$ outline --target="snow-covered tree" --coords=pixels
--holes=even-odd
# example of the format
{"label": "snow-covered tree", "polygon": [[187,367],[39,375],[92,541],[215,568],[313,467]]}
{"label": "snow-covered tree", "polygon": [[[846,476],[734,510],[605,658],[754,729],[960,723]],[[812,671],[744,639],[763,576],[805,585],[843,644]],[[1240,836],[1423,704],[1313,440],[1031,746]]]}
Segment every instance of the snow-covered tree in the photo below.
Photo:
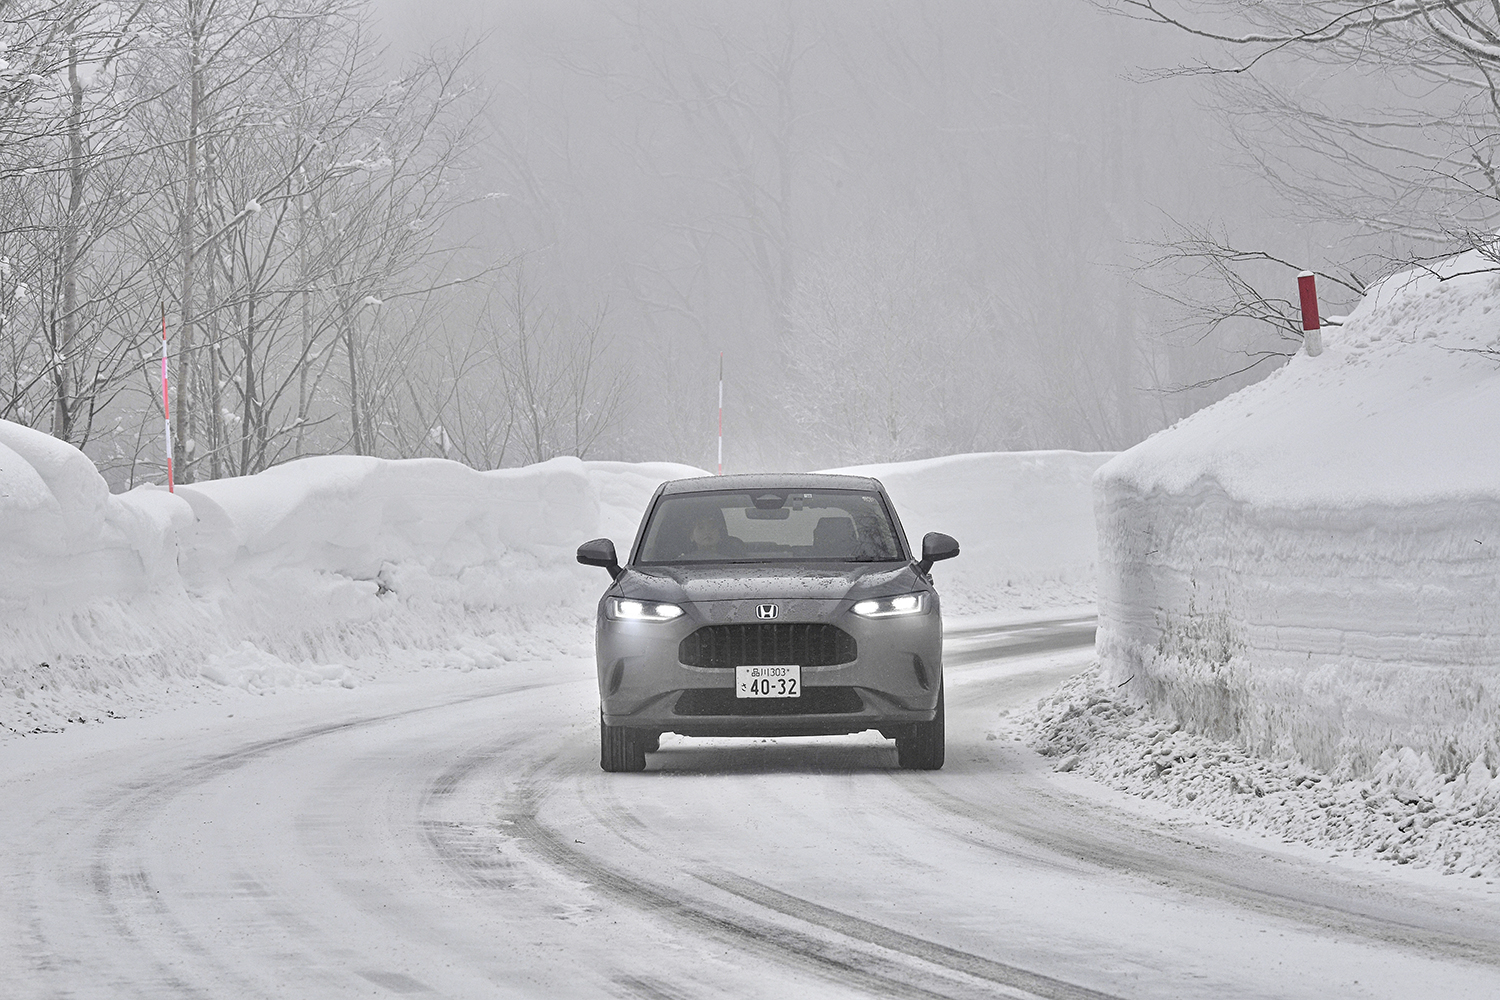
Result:
{"label": "snow-covered tree", "polygon": [[461,182],[479,127],[483,96],[467,79],[469,51],[437,52],[393,65],[369,35],[371,8],[361,0],[138,0],[134,3],[22,1],[5,6],[9,58],[0,75],[0,250],[6,270],[0,281],[0,415],[41,426],[84,446],[101,418],[116,439],[94,449],[102,467],[154,459],[162,405],[151,372],[165,313],[173,354],[175,457],[179,479],[247,473],[304,451],[378,451],[382,441],[408,435],[383,429],[398,378],[420,346],[421,325],[447,294],[495,265],[459,259],[463,247],[446,242],[451,213],[471,199]]}

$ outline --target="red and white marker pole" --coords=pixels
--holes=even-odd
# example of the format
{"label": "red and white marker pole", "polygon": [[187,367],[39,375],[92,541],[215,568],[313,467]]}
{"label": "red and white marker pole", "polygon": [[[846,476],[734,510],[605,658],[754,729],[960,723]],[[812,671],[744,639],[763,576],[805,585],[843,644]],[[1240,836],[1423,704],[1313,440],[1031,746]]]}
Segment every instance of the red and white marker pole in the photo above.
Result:
{"label": "red and white marker pole", "polygon": [[718,391],[718,467],[717,474],[722,476],[723,472],[723,354],[721,350],[720,355]]}
{"label": "red and white marker pole", "polygon": [[1308,355],[1316,357],[1322,353],[1321,327],[1314,276],[1312,272],[1304,271],[1299,274],[1298,278],[1304,345]]}
{"label": "red and white marker pole", "polygon": [[173,478],[173,453],[168,386],[168,345],[165,307],[162,303],[162,340],[161,373],[162,391],[165,431],[164,439],[166,454],[167,483],[170,492],[176,493]]}

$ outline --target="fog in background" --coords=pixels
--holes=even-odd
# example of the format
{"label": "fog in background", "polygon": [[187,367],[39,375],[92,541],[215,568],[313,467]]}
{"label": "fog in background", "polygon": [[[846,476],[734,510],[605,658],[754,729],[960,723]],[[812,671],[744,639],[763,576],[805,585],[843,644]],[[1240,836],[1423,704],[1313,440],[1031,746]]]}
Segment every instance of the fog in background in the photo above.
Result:
{"label": "fog in background", "polygon": [[[472,253],[508,265],[446,314],[430,336],[460,340],[478,325],[531,326],[556,344],[588,337],[599,353],[595,384],[620,393],[587,401],[612,410],[586,450],[591,457],[680,460],[714,469],[718,363],[724,355],[726,471],[815,467],[990,449],[1121,449],[1270,368],[1215,383],[1211,379],[1246,366],[1256,331],[1181,329],[1180,309],[1143,289],[1132,266],[1179,223],[1231,227],[1238,235],[1319,257],[1308,236],[1278,219],[1272,198],[1214,116],[1198,107],[1206,91],[1195,79],[1136,82],[1141,69],[1182,60],[1181,38],[1101,12],[1086,2],[712,3],[539,2],[414,4],[380,0],[380,29],[395,51],[475,45],[468,70],[486,89],[489,134],[476,150],[465,181],[480,198],[463,219]],[[544,457],[512,444],[505,459]]]}
{"label": "fog in background", "polygon": [[[1440,56],[1392,36],[1374,63],[1354,41],[1302,58],[1257,57],[1256,76],[1157,73],[1239,54],[1198,51],[1193,34],[1119,16],[1087,0],[725,3],[595,0],[421,4],[390,0],[141,0],[15,0],[0,20],[0,415],[83,447],[115,490],[165,478],[169,450],[179,482],[250,474],[303,455],[444,456],[485,470],[566,456],[717,464],[718,377],[724,371],[724,470],[806,469],[985,450],[1123,448],[1280,365],[1299,342],[1291,295],[1302,267],[1325,271],[1328,312],[1341,311],[1381,267],[1463,230],[1485,246],[1499,200],[1474,194],[1490,175],[1482,85],[1452,91],[1441,115],[1412,87]],[[164,427],[161,368],[164,335],[172,396],[170,434]]]}

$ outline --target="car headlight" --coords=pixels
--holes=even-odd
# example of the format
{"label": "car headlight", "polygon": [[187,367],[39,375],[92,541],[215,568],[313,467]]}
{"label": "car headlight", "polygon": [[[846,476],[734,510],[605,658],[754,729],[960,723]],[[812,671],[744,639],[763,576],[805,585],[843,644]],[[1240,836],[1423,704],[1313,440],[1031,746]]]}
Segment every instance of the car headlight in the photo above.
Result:
{"label": "car headlight", "polygon": [[869,618],[881,618],[920,614],[926,611],[927,596],[924,592],[897,596],[864,600],[855,603],[851,609],[854,613]]}
{"label": "car headlight", "polygon": [[670,621],[683,615],[684,611],[679,605],[657,602],[645,602],[636,600],[619,598],[610,598],[607,603],[608,614],[610,618],[618,620],[660,622]]}

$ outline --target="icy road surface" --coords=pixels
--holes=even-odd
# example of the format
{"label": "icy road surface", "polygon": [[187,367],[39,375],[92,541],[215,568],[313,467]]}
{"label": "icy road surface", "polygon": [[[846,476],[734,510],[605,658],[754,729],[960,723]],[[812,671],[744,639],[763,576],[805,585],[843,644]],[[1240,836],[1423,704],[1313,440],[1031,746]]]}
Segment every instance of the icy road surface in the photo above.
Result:
{"label": "icy road surface", "polygon": [[954,634],[949,651],[949,764],[937,774],[897,771],[893,745],[872,736],[814,740],[691,741],[668,737],[644,774],[607,775],[599,770],[592,665],[583,659],[254,699],[0,744],[0,992],[9,997],[644,997],[1401,997],[1500,997],[1500,900],[1491,886],[1345,861],[1178,824],[1048,766],[997,730],[999,712],[1035,698],[1090,661],[1091,620],[1010,629]]}

